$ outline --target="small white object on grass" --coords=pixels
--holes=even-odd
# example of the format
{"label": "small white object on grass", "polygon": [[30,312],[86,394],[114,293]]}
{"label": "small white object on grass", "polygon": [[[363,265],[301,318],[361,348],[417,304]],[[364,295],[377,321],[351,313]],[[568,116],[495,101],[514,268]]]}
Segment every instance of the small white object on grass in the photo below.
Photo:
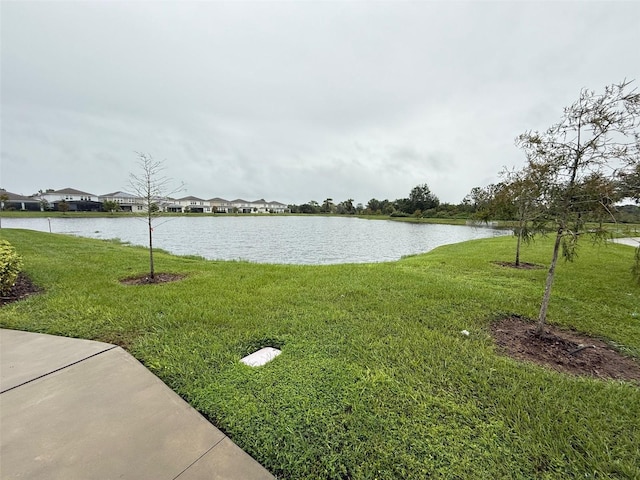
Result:
{"label": "small white object on grass", "polygon": [[261,366],[267,363],[272,360],[282,352],[276,348],[270,347],[265,347],[241,359],[240,361],[245,364],[249,366],[256,367]]}
{"label": "small white object on grass", "polygon": [[470,334],[471,333],[467,330],[463,330],[462,329],[461,334],[465,336],[469,336]]}

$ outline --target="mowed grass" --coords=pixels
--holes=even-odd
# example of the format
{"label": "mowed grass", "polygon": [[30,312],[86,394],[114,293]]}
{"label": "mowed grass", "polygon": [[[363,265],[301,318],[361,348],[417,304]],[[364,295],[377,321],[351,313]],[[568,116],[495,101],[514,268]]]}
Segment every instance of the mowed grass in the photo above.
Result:
{"label": "mowed grass", "polygon": [[[274,474],[287,479],[562,478],[640,478],[640,389],[637,384],[573,377],[499,355],[487,331],[491,322],[502,315],[513,313],[535,318],[547,270],[515,270],[494,265],[495,260],[512,260],[516,239],[503,237],[441,247],[429,253],[382,264],[319,266],[260,265],[242,262],[216,262],[157,253],[157,271],[187,274],[183,281],[163,285],[123,286],[118,280],[147,270],[148,252],[142,248],[52,234],[3,229],[0,237],[9,240],[24,258],[25,270],[45,293],[0,308],[0,326],[119,343]],[[629,277],[634,249],[620,245],[596,247],[584,241],[576,263],[559,263],[549,315],[549,322],[604,338],[628,355],[640,359],[640,289]],[[238,359],[262,346],[281,347],[283,354],[261,368],[242,365]],[[548,265],[552,239],[541,239],[524,249],[522,261]]]}

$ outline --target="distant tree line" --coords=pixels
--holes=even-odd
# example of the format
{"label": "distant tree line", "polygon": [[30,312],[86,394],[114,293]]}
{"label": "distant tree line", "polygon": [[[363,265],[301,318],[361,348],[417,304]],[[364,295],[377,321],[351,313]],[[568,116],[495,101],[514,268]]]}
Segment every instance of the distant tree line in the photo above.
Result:
{"label": "distant tree line", "polygon": [[[397,217],[472,219],[478,221],[500,220],[521,223],[524,233],[548,223],[548,216],[542,214],[544,210],[541,189],[543,172],[532,170],[513,171],[505,170],[500,173],[501,182],[482,187],[474,187],[459,204],[441,202],[425,183],[414,187],[407,198],[393,200],[372,198],[364,205],[360,203],[355,204],[352,198],[337,203],[330,197],[320,203],[314,200],[299,205],[293,204],[288,205],[291,213],[306,214],[363,215],[375,215]],[[635,171],[627,173],[616,179],[607,179],[608,191],[606,201],[593,197],[596,191],[606,186],[597,184],[600,180],[594,177],[582,185],[585,199],[591,195],[591,203],[600,208],[585,209],[583,219],[589,221],[609,221],[623,223],[640,223],[640,173],[636,167]],[[586,192],[591,187],[591,193]]]}
{"label": "distant tree line", "polygon": [[298,205],[293,204],[288,206],[291,213],[314,214],[361,215],[377,215],[399,217],[407,217],[411,216],[423,217],[467,218],[473,214],[473,208],[465,201],[458,205],[442,203],[434,193],[430,191],[428,184],[424,183],[413,188],[408,197],[394,200],[385,199],[381,200],[373,198],[364,205],[360,203],[354,204],[354,199],[348,199],[337,203],[331,198],[327,198],[321,203],[314,200]]}

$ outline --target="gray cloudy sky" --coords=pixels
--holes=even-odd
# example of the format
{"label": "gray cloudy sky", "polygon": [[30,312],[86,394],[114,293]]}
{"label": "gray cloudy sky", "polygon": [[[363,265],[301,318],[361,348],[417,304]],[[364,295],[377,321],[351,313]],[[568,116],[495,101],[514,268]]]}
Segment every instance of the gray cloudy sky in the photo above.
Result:
{"label": "gray cloudy sky", "polygon": [[640,80],[640,2],[367,2],[317,1],[211,2],[131,1],[53,2],[1,1],[1,146],[0,187],[27,195],[40,189],[73,187],[96,195],[127,188],[129,172],[136,172],[136,150],[165,161],[166,175],[186,184],[185,196],[276,200],[296,204],[332,198],[337,202],[351,198],[364,204],[372,198],[391,200],[408,196],[412,187],[426,182],[442,201],[457,203],[474,187],[495,182],[502,166],[521,166],[524,156],[514,145],[514,138],[527,129],[544,129],[559,119],[563,107],[575,101],[582,86],[597,90],[626,78]]}

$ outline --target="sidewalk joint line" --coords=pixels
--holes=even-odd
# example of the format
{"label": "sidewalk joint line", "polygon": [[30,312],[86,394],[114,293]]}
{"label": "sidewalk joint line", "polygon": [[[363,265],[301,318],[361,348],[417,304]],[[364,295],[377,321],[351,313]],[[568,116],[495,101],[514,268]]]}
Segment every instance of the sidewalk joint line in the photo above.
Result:
{"label": "sidewalk joint line", "polygon": [[8,388],[5,390],[0,391],[0,394],[2,394],[30,383],[48,376],[52,374],[70,367],[101,354],[112,350],[120,347],[117,345],[113,345],[108,348],[99,352],[92,354],[89,356],[68,364],[46,373],[32,379],[26,381],[18,385]]}
{"label": "sidewalk joint line", "polygon": [[219,444],[225,439],[228,438],[226,435],[222,435],[224,436],[219,440],[201,455],[190,464],[172,480],[176,480],[201,459],[210,452]]}

